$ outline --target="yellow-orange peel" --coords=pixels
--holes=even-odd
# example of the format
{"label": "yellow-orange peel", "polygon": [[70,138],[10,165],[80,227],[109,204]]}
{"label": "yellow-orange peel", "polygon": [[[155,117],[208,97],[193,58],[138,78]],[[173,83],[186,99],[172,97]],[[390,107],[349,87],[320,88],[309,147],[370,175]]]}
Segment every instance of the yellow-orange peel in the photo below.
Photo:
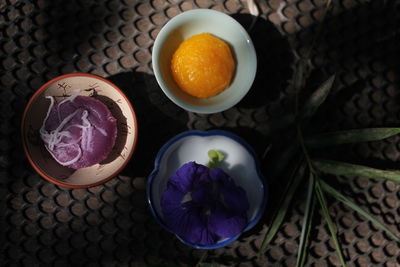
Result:
{"label": "yellow-orange peel", "polygon": [[171,69],[173,77],[180,89],[193,96],[200,98],[207,98],[217,95],[229,86],[233,77],[235,69],[235,62],[230,48],[228,44],[222,40],[208,33],[203,33],[193,36],[182,42],[171,58]]}

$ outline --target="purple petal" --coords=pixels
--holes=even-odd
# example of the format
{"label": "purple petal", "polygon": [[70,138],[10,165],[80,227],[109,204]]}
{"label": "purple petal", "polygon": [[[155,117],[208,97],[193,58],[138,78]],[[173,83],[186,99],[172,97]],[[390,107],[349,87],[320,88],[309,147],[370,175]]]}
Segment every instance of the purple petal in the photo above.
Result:
{"label": "purple petal", "polygon": [[211,191],[210,193],[212,187],[210,186],[202,186],[204,187],[199,187],[192,191],[191,195],[192,199],[192,201],[198,205],[207,207],[211,207],[215,201],[215,199]]}
{"label": "purple petal", "polygon": [[210,216],[208,225],[209,231],[217,235],[221,238],[230,238],[235,236],[241,233],[247,224],[247,219],[245,216],[237,215],[232,215],[226,210],[222,207],[218,207],[212,212]]}
{"label": "purple petal", "polygon": [[221,198],[221,202],[222,202],[226,209],[235,214],[240,215],[246,214],[246,213],[249,208],[249,204],[246,193],[241,187],[236,185],[233,179],[221,169],[218,168],[211,171],[210,174],[211,179],[216,181],[219,187],[220,194]]}
{"label": "purple petal", "polygon": [[181,191],[186,193],[192,190],[193,184],[196,180],[201,179],[206,179],[202,177],[205,175],[208,175],[208,168],[205,166],[198,164],[194,162],[188,162],[180,167],[175,174],[171,176],[168,182],[170,184],[172,184]]}
{"label": "purple petal", "polygon": [[184,205],[187,212],[186,217],[183,221],[181,230],[177,234],[184,240],[199,245],[208,245],[215,244],[219,240],[218,236],[208,229],[208,218],[209,216],[205,214],[203,209],[198,207],[195,203],[191,202],[184,203]]}
{"label": "purple petal", "polygon": [[203,245],[216,242],[213,238],[214,236],[207,231],[201,209],[191,205],[191,202],[186,202],[178,208],[174,209],[169,213],[164,214],[164,218],[168,227],[176,234],[185,241],[197,244]]}
{"label": "purple petal", "polygon": [[177,234],[179,234],[182,230],[186,224],[186,222],[188,214],[186,210],[183,207],[179,206],[179,207],[170,209],[166,212],[163,214],[165,223],[171,231]]}
{"label": "purple petal", "polygon": [[209,172],[207,169],[207,172],[201,173],[201,174],[198,178],[194,180],[191,193],[192,201],[199,205],[207,207],[211,207],[216,200],[214,195],[213,194],[213,184],[209,176]]}
{"label": "purple petal", "polygon": [[182,203],[185,193],[182,192],[177,188],[173,185],[169,185],[167,189],[163,193],[161,201],[161,206],[164,218],[165,224],[169,227],[171,231],[178,235],[185,240],[192,242],[196,242],[199,238],[200,232],[201,231],[197,230],[202,228],[201,224],[200,213],[201,210],[193,206],[190,201],[188,202]]}
{"label": "purple petal", "polygon": [[[161,204],[166,224],[172,231],[185,241],[200,245],[211,245],[217,243],[220,239],[233,237],[241,233],[247,224],[247,218],[246,214],[249,206],[245,191],[241,187],[237,186],[232,178],[220,169],[216,169],[210,172],[206,166],[198,164],[194,162],[189,162],[181,167],[168,181],[167,188],[163,194]],[[188,201],[181,203],[185,197],[189,192],[191,197]]]}
{"label": "purple petal", "polygon": [[[210,245],[216,243],[219,238],[218,236],[208,230],[206,222],[206,216],[203,212],[203,209],[191,201],[180,203],[184,195],[178,190],[172,187],[167,189],[163,195],[161,204],[165,222],[169,229],[185,241],[201,245]],[[174,196],[175,194],[180,196],[178,197]]]}
{"label": "purple petal", "polygon": [[200,238],[198,242],[193,242],[193,243],[206,246],[212,245],[218,242],[220,238],[219,236],[214,233],[215,232],[210,231],[208,227],[203,227],[201,230],[200,234]]}
{"label": "purple petal", "polygon": [[184,197],[185,193],[182,192],[175,187],[176,186],[169,185],[165,191],[163,192],[160,204],[162,211],[164,215],[167,214],[174,213],[176,209],[181,209],[181,203]]}

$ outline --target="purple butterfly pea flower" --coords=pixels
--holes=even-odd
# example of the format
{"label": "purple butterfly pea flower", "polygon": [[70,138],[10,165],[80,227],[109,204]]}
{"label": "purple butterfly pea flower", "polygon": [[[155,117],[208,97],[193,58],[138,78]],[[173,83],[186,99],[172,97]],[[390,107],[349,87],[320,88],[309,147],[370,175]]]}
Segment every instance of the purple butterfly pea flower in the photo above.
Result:
{"label": "purple butterfly pea flower", "polygon": [[166,190],[162,193],[161,206],[165,222],[168,228],[184,240],[197,245],[211,245],[217,243],[219,240],[236,236],[244,229],[247,224],[247,212],[249,205],[246,193],[243,189],[235,184],[233,179],[220,168],[212,170],[205,166],[194,162],[190,162],[185,164],[173,175],[169,178]]}

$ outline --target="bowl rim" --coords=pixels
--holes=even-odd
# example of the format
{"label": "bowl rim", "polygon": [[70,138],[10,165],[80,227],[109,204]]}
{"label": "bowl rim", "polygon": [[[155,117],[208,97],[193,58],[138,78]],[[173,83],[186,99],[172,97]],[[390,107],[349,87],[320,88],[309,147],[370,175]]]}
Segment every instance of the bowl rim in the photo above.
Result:
{"label": "bowl rim", "polygon": [[[181,133],[168,140],[161,148],[157,154],[154,164],[154,169],[148,177],[146,189],[147,201],[149,205],[151,212],[156,220],[163,228],[172,233],[183,243],[197,249],[214,249],[223,247],[230,244],[239,238],[241,234],[249,230],[255,226],[264,214],[269,193],[268,190],[268,185],[266,179],[261,172],[261,165],[257,155],[253,149],[245,140],[233,133],[225,130],[216,129],[207,131],[195,130],[189,130]],[[256,167],[257,178],[261,181],[263,188],[263,198],[259,209],[256,215],[252,220],[248,222],[247,226],[243,229],[241,233],[234,237],[229,238],[226,240],[209,246],[199,245],[183,240],[166,226],[158,213],[153,206],[154,201],[152,196],[153,190],[152,185],[155,178],[159,171],[162,158],[171,145],[184,138],[189,136],[196,136],[204,138],[214,136],[223,136],[231,139],[237,142],[245,148],[249,152],[253,159]]]}
{"label": "bowl rim", "polygon": [[[110,81],[102,77],[93,74],[83,73],[78,73],[71,73],[58,76],[50,80],[37,89],[36,91],[29,100],[25,107],[22,118],[21,125],[21,131],[22,141],[24,152],[30,164],[37,173],[46,180],[52,183],[60,186],[65,188],[76,189],[87,188],[96,186],[104,183],[110,180],[123,170],[131,159],[133,155],[136,148],[138,137],[138,126],[136,114],[132,105],[127,97],[121,89]],[[124,98],[130,109],[131,115],[132,113],[135,128],[134,131],[134,139],[131,152],[128,155],[120,168],[113,173],[109,176],[101,180],[94,183],[78,185],[71,184],[65,183],[59,180],[47,175],[42,171],[40,167],[36,165],[30,154],[27,146],[26,137],[26,123],[27,115],[30,110],[33,103],[41,93],[47,89],[50,85],[62,79],[67,78],[72,78],[74,77],[88,77],[100,80],[106,83],[112,87]]]}
{"label": "bowl rim", "polygon": [[[251,88],[255,79],[257,71],[257,56],[252,39],[248,33],[239,22],[229,15],[223,12],[215,10],[202,8],[198,8],[182,12],[171,19],[162,27],[155,40],[152,53],[152,68],[158,84],[166,96],[175,104],[187,111],[203,114],[211,114],[224,111],[234,106],[244,98]],[[164,79],[161,74],[161,69],[157,59],[159,58],[161,47],[168,35],[174,28],[172,28],[173,22],[180,18],[195,15],[197,14],[214,14],[225,18],[232,23],[237,26],[237,30],[246,37],[246,41],[250,47],[250,53],[253,54],[255,59],[254,64],[254,72],[249,74],[251,75],[250,83],[246,86],[245,90],[240,90],[241,93],[229,103],[224,101],[220,104],[208,106],[203,106],[190,104],[180,98],[175,96],[170,90],[168,86],[165,84]],[[164,40],[160,40],[161,37]]]}

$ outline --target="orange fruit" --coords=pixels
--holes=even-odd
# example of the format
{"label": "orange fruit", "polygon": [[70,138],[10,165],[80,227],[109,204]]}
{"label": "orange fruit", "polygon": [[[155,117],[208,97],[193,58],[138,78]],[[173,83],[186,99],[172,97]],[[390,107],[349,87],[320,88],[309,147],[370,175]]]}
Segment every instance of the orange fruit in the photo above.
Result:
{"label": "orange fruit", "polygon": [[222,40],[208,33],[204,33],[195,35],[182,42],[171,58],[171,69],[173,77],[180,89],[193,96],[200,98],[205,98],[217,95],[229,86],[233,76],[235,67],[235,62],[229,45]]}

